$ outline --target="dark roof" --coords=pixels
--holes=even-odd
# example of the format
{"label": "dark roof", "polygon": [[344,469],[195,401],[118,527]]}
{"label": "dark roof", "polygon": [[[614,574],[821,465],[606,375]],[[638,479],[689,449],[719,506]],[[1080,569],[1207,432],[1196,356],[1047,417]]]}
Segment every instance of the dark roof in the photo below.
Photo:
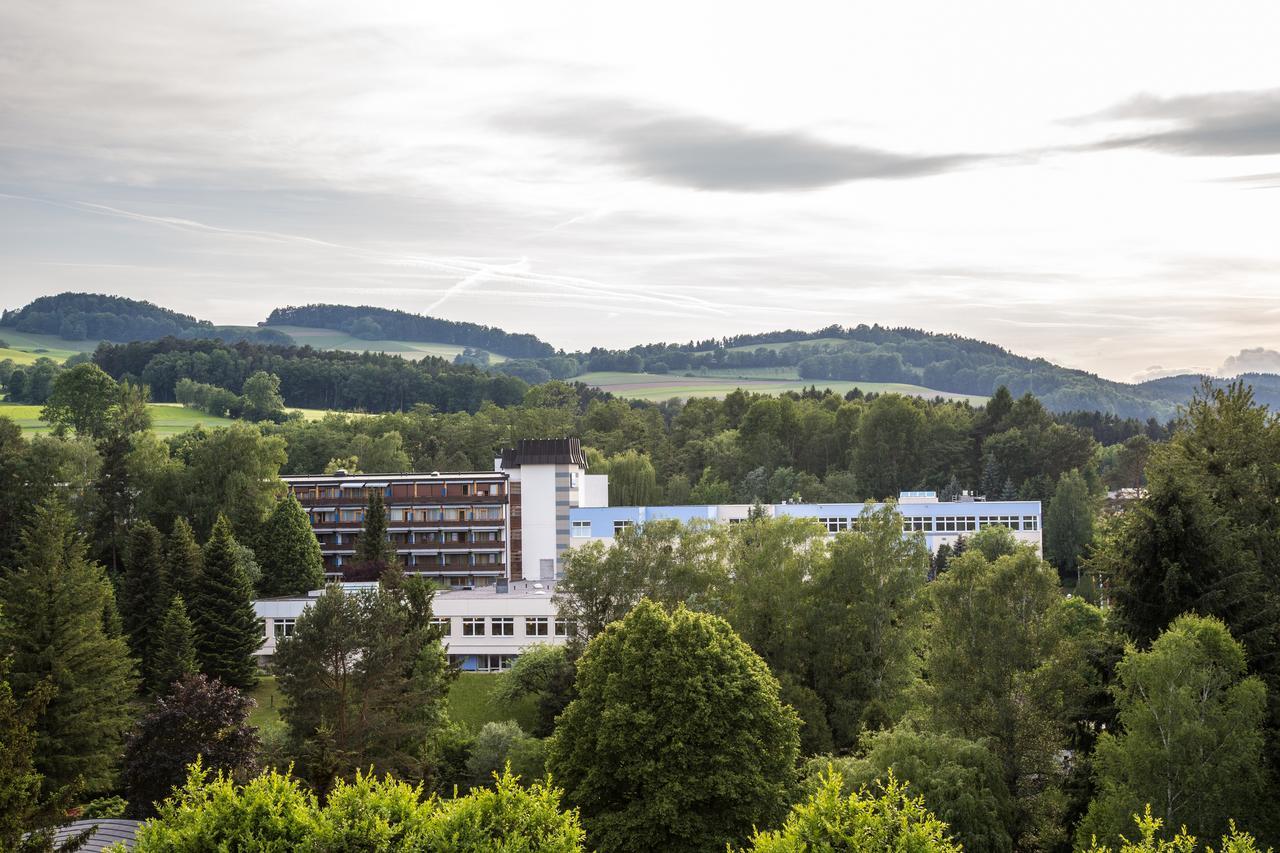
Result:
{"label": "dark roof", "polygon": [[117,819],[94,819],[76,821],[57,829],[54,836],[54,849],[88,829],[97,826],[95,830],[83,847],[77,848],[82,853],[98,853],[115,844],[123,842],[125,849],[132,849],[141,821]]}
{"label": "dark roof", "polygon": [[506,469],[519,467],[524,464],[573,464],[585,467],[587,463],[578,438],[559,438],[557,439],[521,439],[513,449],[503,449],[501,453],[501,466]]}

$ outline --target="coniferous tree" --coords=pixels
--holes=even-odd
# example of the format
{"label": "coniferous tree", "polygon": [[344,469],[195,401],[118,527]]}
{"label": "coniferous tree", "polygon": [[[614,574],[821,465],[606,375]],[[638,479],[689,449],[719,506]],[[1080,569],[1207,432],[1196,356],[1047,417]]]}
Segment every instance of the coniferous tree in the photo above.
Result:
{"label": "coniferous tree", "polygon": [[162,535],[150,522],[144,520],[135,525],[129,533],[125,565],[120,581],[118,606],[124,630],[134,655],[139,661],[143,681],[148,681],[154,631],[165,614],[171,594],[166,583]]}
{"label": "coniferous tree", "polygon": [[243,689],[253,688],[257,681],[254,653],[263,641],[260,623],[254,614],[252,586],[244,571],[230,523],[225,516],[219,516],[202,554],[203,570],[192,602],[191,615],[196,631],[196,653],[203,672],[228,684]]}
{"label": "coniferous tree", "polygon": [[396,561],[395,552],[387,537],[387,520],[385,506],[381,492],[375,490],[370,492],[364,518],[363,530],[357,542],[355,553],[356,563],[375,564],[386,567]]}
{"label": "coniferous tree", "polygon": [[49,700],[52,690],[47,683],[31,692],[24,703],[19,704],[14,698],[4,662],[0,660],[0,850],[22,853],[47,853],[51,848],[53,830],[64,821],[77,791],[74,787],[67,787],[48,796],[42,796],[42,777],[35,769],[33,757],[36,746],[36,734],[33,728],[35,718]]}
{"label": "coniferous tree", "polygon": [[193,625],[188,616],[184,601],[180,595],[175,595],[155,630],[146,685],[148,692],[155,694],[163,693],[176,681],[186,675],[197,673],[199,668],[195,650],[195,633]]}
{"label": "coniferous tree", "polygon": [[192,528],[186,519],[179,517],[174,523],[172,531],[166,539],[165,548],[166,577],[173,593],[182,596],[186,602],[193,601],[203,569],[203,555]]}
{"label": "coniferous tree", "polygon": [[0,649],[13,656],[10,681],[20,702],[47,683],[54,693],[34,722],[37,739],[35,766],[44,778],[44,791],[55,791],[81,780],[90,794],[112,787],[122,738],[130,717],[129,701],[137,684],[125,639],[107,633],[112,592],[102,567],[86,560],[86,546],[76,531],[69,511],[60,502],[50,501],[37,507],[31,525],[24,531],[16,565],[0,591],[4,615],[0,622]]}
{"label": "coniferous tree", "polygon": [[277,504],[265,526],[257,554],[261,569],[259,588],[262,595],[271,596],[299,594],[322,586],[324,581],[323,564],[321,550],[305,511],[294,495],[288,495]]}

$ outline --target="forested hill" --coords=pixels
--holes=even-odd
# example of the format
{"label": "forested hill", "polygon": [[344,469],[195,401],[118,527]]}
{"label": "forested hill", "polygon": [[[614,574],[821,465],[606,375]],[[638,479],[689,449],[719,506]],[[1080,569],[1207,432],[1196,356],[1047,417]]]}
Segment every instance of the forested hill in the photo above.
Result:
{"label": "forested hill", "polygon": [[433,317],[401,311],[370,306],[347,306],[327,304],[302,305],[274,309],[265,322],[265,326],[298,326],[337,330],[365,340],[392,340],[451,344],[480,349],[515,358],[540,358],[554,356],[555,349],[532,334],[513,333],[494,327]]}
{"label": "forested hill", "polygon": [[65,292],[51,296],[39,297],[21,308],[4,311],[0,318],[0,328],[11,328],[21,332],[54,336],[69,341],[106,341],[121,342],[153,340],[167,337],[222,339],[228,341],[251,340],[263,343],[289,344],[293,341],[281,332],[248,327],[220,326],[143,301],[101,294]]}
{"label": "forested hill", "polygon": [[[583,372],[604,371],[780,377],[786,375],[822,386],[823,382],[907,383],[943,392],[987,396],[1003,385],[1017,395],[1033,393],[1052,411],[1100,411],[1126,417],[1169,419],[1187,402],[1203,377],[1186,375],[1137,384],[1112,381],[1084,371],[1062,367],[1044,359],[1023,357],[991,343],[951,334],[938,334],[916,329],[861,325],[852,328],[835,325],[809,332],[791,330],[675,344],[662,343],[637,346],[625,351],[599,349],[569,354]],[[1253,386],[1258,401],[1280,407],[1280,376],[1253,374],[1243,378]],[[554,375],[564,361],[563,357],[543,365]],[[516,374],[522,367],[520,363],[506,363],[499,368]],[[525,374],[526,382],[539,377]]]}

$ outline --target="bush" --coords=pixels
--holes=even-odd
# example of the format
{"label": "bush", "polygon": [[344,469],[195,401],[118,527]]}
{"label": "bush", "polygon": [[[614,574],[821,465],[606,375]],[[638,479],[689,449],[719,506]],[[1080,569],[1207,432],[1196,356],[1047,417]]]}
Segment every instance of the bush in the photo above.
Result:
{"label": "bush", "polygon": [[842,792],[844,781],[838,772],[830,771],[810,798],[793,809],[781,830],[755,834],[747,850],[751,853],[807,853],[811,851],[899,851],[913,853],[961,853],[962,848],[948,837],[946,825],[927,810],[922,799],[909,797],[905,785],[891,776],[878,795],[866,789],[847,795]]}

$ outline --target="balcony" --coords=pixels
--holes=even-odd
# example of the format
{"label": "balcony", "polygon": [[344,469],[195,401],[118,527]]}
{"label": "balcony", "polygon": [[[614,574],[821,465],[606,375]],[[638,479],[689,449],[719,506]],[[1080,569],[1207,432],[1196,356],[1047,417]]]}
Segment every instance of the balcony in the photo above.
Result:
{"label": "balcony", "polygon": [[[507,495],[472,495],[401,497],[384,498],[385,505],[389,507],[402,506],[439,506],[465,504],[490,505],[507,503]],[[340,506],[344,507],[367,506],[368,502],[367,497],[332,497],[318,498],[295,495],[304,508],[312,506]]]}

